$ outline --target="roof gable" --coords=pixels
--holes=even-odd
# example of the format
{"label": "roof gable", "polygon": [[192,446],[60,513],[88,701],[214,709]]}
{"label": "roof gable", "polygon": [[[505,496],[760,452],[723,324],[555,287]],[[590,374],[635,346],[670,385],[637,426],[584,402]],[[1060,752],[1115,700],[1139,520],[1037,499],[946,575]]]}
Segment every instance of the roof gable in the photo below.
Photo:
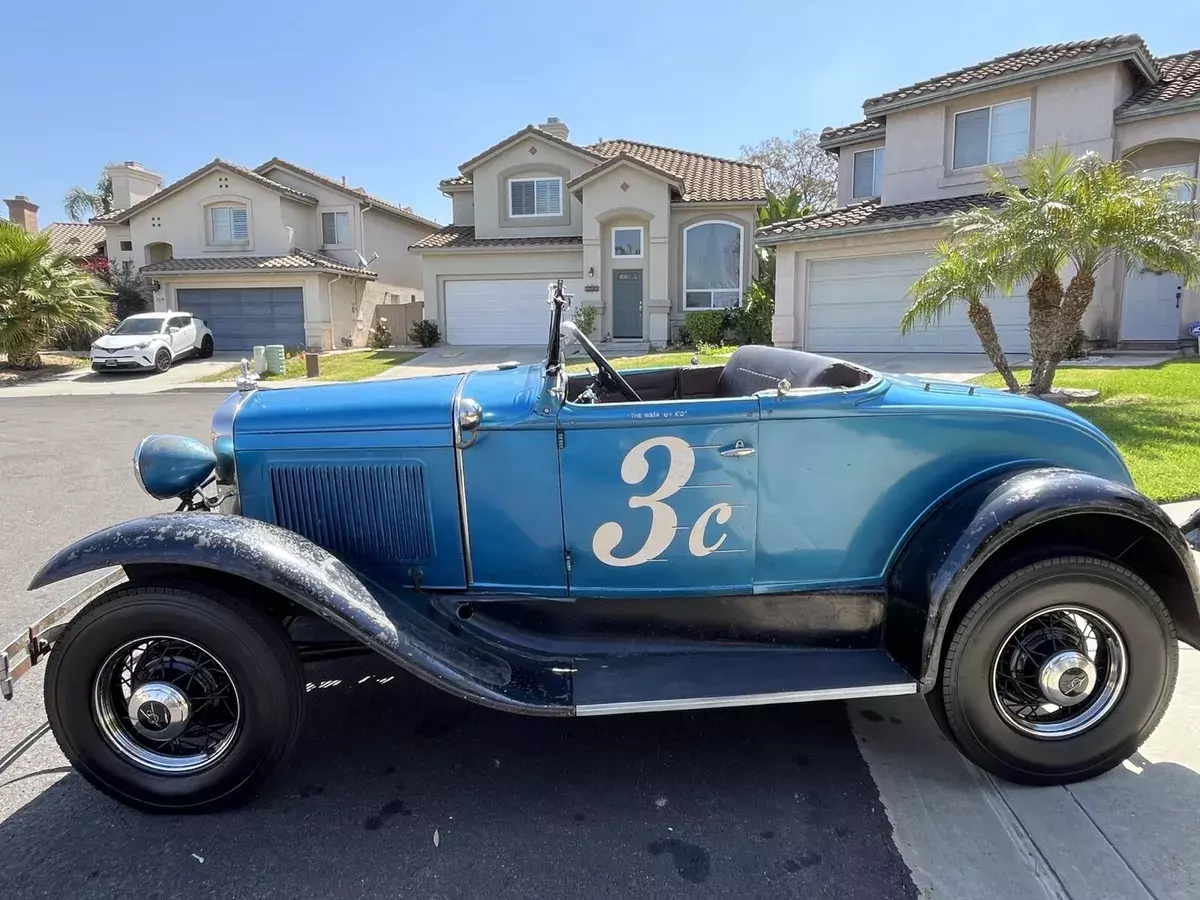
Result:
{"label": "roof gable", "polygon": [[1147,85],[1136,91],[1117,108],[1116,115],[1121,118],[1128,118],[1158,114],[1167,111],[1174,111],[1180,107],[1200,103],[1200,49],[1154,60],[1161,74],[1158,81]]}
{"label": "roof gable", "polygon": [[463,175],[467,175],[481,164],[524,138],[534,138],[577,154],[593,162],[598,162],[602,158],[590,149],[556,137],[531,124],[519,131],[505,138],[459,166],[459,170]]}
{"label": "roof gable", "polygon": [[341,192],[361,202],[368,203],[371,207],[422,226],[436,229],[441,227],[437,222],[423,217],[404,207],[400,207],[369,194],[364,190],[350,187],[326,176],[277,157],[271,159],[253,170],[260,175],[266,175],[272,170],[277,168],[327,188]]}
{"label": "roof gable", "polygon": [[566,187],[579,194],[584,185],[618,167],[625,165],[633,167],[665,182],[679,194],[683,193],[684,187],[682,179],[676,174],[625,152],[620,152],[568,182]]}
{"label": "roof gable", "polygon": [[1157,82],[1159,72],[1141,37],[1135,33],[1089,40],[1026,48],[907,86],[867,99],[863,104],[864,115],[872,117],[888,111],[927,103],[941,98],[1026,79],[1031,75],[1084,67],[1106,62],[1126,62],[1132,64],[1149,83]]}
{"label": "roof gable", "polygon": [[599,141],[587,148],[607,158],[624,155],[675,176],[682,182],[683,190],[681,199],[685,202],[753,202],[766,200],[766,192],[761,167],[756,164],[733,160],[640,142],[621,139]]}

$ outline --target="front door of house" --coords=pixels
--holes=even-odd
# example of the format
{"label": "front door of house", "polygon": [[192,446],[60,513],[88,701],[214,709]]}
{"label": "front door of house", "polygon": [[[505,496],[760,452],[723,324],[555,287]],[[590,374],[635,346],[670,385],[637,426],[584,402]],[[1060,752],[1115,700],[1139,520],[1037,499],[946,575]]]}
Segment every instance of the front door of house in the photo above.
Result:
{"label": "front door of house", "polygon": [[1180,328],[1180,308],[1183,285],[1180,276],[1170,273],[1158,273],[1149,271],[1135,270],[1128,273],[1125,279],[1120,339],[1124,341],[1173,341],[1178,339]]}
{"label": "front door of house", "polygon": [[642,319],[643,299],[642,270],[614,270],[613,275],[613,315],[612,334],[614,338],[639,339],[643,337]]}

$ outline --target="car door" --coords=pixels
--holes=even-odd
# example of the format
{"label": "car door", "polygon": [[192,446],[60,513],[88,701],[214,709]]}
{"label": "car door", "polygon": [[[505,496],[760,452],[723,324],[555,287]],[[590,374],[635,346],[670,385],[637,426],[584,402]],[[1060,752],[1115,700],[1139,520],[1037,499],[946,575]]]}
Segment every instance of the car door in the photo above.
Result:
{"label": "car door", "polygon": [[176,356],[194,349],[195,341],[195,328],[190,315],[179,315],[172,318],[167,327],[175,326],[178,330],[171,336],[173,354]]}
{"label": "car door", "polygon": [[756,534],[758,463],[755,451],[759,425],[758,400],[750,397],[633,403],[563,404],[558,415],[563,519],[572,596],[634,596],[664,594],[737,594],[752,589]]}

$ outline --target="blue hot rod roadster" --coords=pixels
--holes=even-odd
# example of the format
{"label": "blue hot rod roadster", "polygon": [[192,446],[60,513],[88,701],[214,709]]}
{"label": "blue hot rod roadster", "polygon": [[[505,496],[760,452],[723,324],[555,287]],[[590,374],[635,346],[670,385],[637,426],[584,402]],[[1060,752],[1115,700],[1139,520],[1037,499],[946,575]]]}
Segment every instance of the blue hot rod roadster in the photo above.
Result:
{"label": "blue hot rod roadster", "polygon": [[[1189,550],[1200,520],[1179,528],[1135,488],[1116,448],[1093,424],[1053,404],[975,387],[885,376],[839,360],[787,349],[743,346],[724,364],[619,373],[562,314],[570,301],[552,285],[550,338],[544,363],[405,380],[260,391],[247,376],[214,416],[211,445],[163,434],[145,438],[134,455],[137,480],[152,496],[180,501],[177,511],[114,525],[61,550],[33,578],[32,589],[83,573],[120,567],[34,625],[0,656],[0,688],[10,697],[15,679],[48,653],[45,698],[50,724],[66,756],[89,781],[124,802],[149,810],[210,809],[242,797],[286,756],[301,727],[304,660],[371,650],[453,695],[497,709],[544,716],[601,715],[922,693],[946,734],[977,764],[1009,780],[1046,784],[1088,778],[1113,767],[1138,747],[1162,717],[1176,681],[1178,639],[1200,647],[1199,577]],[[577,341],[595,364],[595,374],[566,373],[563,337]]]}

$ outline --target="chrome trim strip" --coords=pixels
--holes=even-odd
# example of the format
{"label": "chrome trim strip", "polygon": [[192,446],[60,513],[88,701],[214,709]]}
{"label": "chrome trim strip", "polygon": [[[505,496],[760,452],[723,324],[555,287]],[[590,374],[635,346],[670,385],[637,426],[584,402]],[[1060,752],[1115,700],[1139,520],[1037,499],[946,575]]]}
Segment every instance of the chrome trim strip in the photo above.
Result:
{"label": "chrome trim strip", "polygon": [[461,430],[459,424],[459,415],[462,396],[469,374],[464,374],[457,386],[453,397],[451,414],[452,418],[453,438],[460,519],[460,526],[464,558],[465,587],[470,587],[473,582],[473,567],[471,555],[470,534],[467,506],[466,488],[463,465],[461,442]]}
{"label": "chrome trim strip", "polygon": [[637,701],[579,706],[575,708],[575,716],[589,716],[649,712],[677,711],[729,707],[750,706],[904,695],[917,693],[918,684],[914,681],[908,683],[875,685],[846,688],[832,688],[815,690],[700,698],[686,698],[651,701]]}

